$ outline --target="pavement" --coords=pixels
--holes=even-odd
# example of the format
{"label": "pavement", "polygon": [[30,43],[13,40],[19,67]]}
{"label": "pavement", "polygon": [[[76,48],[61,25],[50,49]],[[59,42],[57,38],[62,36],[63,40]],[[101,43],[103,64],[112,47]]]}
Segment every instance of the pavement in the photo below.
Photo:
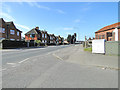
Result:
{"label": "pavement", "polygon": [[[118,60],[120,57],[120,56],[112,56],[100,54],[94,54],[90,52],[86,51],[84,51],[84,47],[83,49],[82,45],[74,45],[76,46],[72,46],[64,50],[62,50],[58,53],[56,53],[59,57],[63,58],[68,61],[70,62],[79,64],[84,65],[90,65],[100,67],[112,69],[119,69],[118,64]],[[69,53],[66,52],[70,51],[69,52]],[[64,55],[62,54],[63,52],[64,54]]]}
{"label": "pavement", "polygon": [[[88,52],[83,51],[83,49],[81,45],[70,45],[66,46],[62,45],[64,46],[57,46],[49,47],[42,49],[43,48],[36,49],[9,51],[10,52],[3,51],[2,53],[3,57],[2,59],[3,63],[2,68],[2,87],[5,88],[117,88],[118,86],[118,70],[114,69],[105,69],[102,67],[97,67],[98,65],[107,66],[116,67],[117,60],[117,56],[108,56],[97,54],[92,54]],[[109,64],[108,63],[107,65],[108,61],[110,61]],[[112,63],[114,64],[112,66],[111,62]]]}

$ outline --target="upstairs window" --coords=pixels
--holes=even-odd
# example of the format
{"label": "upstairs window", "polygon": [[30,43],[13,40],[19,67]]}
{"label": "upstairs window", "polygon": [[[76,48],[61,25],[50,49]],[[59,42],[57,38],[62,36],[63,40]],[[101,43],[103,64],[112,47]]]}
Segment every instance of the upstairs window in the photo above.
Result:
{"label": "upstairs window", "polygon": [[99,35],[99,39],[101,39],[101,35]]}
{"label": "upstairs window", "polygon": [[33,38],[35,37],[35,34],[31,34],[30,37]]}
{"label": "upstairs window", "polygon": [[105,39],[105,35],[103,33],[102,38],[103,39]]}
{"label": "upstairs window", "polygon": [[42,38],[44,38],[44,32],[42,35]]}
{"label": "upstairs window", "polygon": [[2,33],[5,33],[5,28],[0,28],[0,32]]}
{"label": "upstairs window", "polygon": [[47,34],[45,34],[45,38],[47,38]]}
{"label": "upstairs window", "polygon": [[17,32],[17,36],[19,36],[19,32]]}
{"label": "upstairs window", "polygon": [[96,39],[98,39],[98,35],[96,35]]}
{"label": "upstairs window", "polygon": [[14,30],[10,30],[10,34],[14,35],[15,33],[15,31]]}
{"label": "upstairs window", "polygon": [[51,41],[53,38],[51,35],[50,37]]}

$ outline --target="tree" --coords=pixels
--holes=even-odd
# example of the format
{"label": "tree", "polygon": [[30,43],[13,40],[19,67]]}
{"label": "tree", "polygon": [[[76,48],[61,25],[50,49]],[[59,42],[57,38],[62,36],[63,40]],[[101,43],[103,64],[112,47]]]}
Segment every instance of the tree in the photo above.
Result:
{"label": "tree", "polygon": [[40,46],[41,40],[35,40],[35,43],[37,43],[37,46]]}
{"label": "tree", "polygon": [[72,38],[70,34],[69,34],[67,38],[67,42],[71,43],[71,38]]}

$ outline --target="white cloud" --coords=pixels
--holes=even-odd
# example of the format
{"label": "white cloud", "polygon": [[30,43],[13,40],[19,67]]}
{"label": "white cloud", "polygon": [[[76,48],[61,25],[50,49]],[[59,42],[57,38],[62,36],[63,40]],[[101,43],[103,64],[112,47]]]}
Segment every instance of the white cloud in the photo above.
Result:
{"label": "white cloud", "polygon": [[63,28],[63,30],[75,30],[72,28]]}
{"label": "white cloud", "polygon": [[48,10],[53,10],[61,14],[65,14],[66,13],[62,10],[58,9],[52,9],[49,7],[41,5],[36,2],[27,2],[31,7],[35,7]]}
{"label": "white cloud", "polygon": [[14,18],[7,13],[1,12],[1,17],[3,18],[7,21],[15,21],[15,18]]}
{"label": "white cloud", "polygon": [[40,8],[48,10],[50,10],[50,8],[46,6],[39,5],[37,2],[27,2],[30,6]]}
{"label": "white cloud", "polygon": [[57,12],[62,14],[66,14],[65,13],[63,10],[57,9]]}
{"label": "white cloud", "polygon": [[24,37],[26,32],[30,30],[32,30],[27,26],[15,23],[15,26],[22,31],[22,36]]}
{"label": "white cloud", "polygon": [[13,21],[16,27],[22,31],[23,31],[22,35],[23,37],[27,30],[28,31],[31,29],[27,26],[23,25],[16,23],[16,22],[15,18],[6,13],[2,12],[2,17],[6,22]]}
{"label": "white cloud", "polygon": [[75,23],[79,23],[80,21],[80,19],[78,19],[74,20]]}
{"label": "white cloud", "polygon": [[15,23],[16,26],[27,30],[30,30],[30,28],[24,25],[18,24]]}

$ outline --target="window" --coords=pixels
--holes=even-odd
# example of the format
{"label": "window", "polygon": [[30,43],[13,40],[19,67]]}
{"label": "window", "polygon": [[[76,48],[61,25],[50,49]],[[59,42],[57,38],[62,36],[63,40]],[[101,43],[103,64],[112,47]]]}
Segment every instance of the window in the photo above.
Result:
{"label": "window", "polygon": [[53,38],[51,35],[50,37],[51,41]]}
{"label": "window", "polygon": [[19,41],[19,39],[16,40]]}
{"label": "window", "polygon": [[98,35],[96,35],[96,39],[98,39]]}
{"label": "window", "polygon": [[5,33],[5,28],[0,28],[0,32],[2,33]]}
{"label": "window", "polygon": [[31,34],[30,37],[33,38],[35,37],[35,34]]}
{"label": "window", "polygon": [[19,36],[19,32],[17,32],[17,36]]}
{"label": "window", "polygon": [[42,38],[44,38],[44,32],[42,35]]}
{"label": "window", "polygon": [[99,35],[99,39],[101,39],[101,35]]}
{"label": "window", "polygon": [[13,41],[14,40],[16,39],[9,39]]}
{"label": "window", "polygon": [[45,40],[45,43],[47,43],[47,40]]}
{"label": "window", "polygon": [[105,39],[105,35],[103,33],[102,38],[103,39]]}
{"label": "window", "polygon": [[47,34],[45,34],[45,38],[47,38]]}
{"label": "window", "polygon": [[44,43],[44,40],[42,40],[42,43]]}
{"label": "window", "polygon": [[10,34],[14,35],[15,33],[15,31],[14,30],[10,30]]}

